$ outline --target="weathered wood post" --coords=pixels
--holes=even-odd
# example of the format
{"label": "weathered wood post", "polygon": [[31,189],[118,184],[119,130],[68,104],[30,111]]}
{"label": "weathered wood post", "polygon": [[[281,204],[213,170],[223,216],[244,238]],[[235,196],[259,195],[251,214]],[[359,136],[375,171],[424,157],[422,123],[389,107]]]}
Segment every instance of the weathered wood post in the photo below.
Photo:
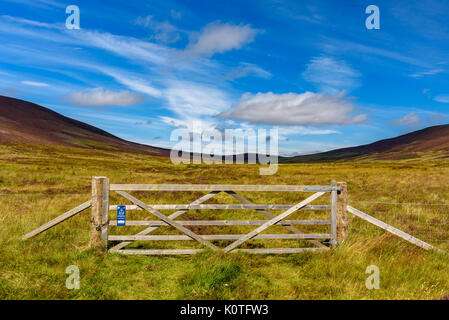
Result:
{"label": "weathered wood post", "polygon": [[[337,190],[332,190],[330,196],[330,202],[331,210],[330,219],[331,223],[330,226],[331,242],[331,246],[334,247],[338,244],[337,241],[337,217],[338,213],[337,200]],[[336,188],[337,184],[335,180],[332,180],[331,186]]]}
{"label": "weathered wood post", "polygon": [[337,242],[340,244],[347,238],[348,232],[347,209],[346,211],[347,205],[347,186],[346,182],[337,182],[337,186],[338,186],[340,190],[338,193],[338,202],[337,209],[338,207],[337,220]]}
{"label": "weathered wood post", "polygon": [[107,251],[107,246],[109,215],[109,179],[106,177],[92,177],[92,200],[91,223],[91,246],[101,249],[103,251]]}

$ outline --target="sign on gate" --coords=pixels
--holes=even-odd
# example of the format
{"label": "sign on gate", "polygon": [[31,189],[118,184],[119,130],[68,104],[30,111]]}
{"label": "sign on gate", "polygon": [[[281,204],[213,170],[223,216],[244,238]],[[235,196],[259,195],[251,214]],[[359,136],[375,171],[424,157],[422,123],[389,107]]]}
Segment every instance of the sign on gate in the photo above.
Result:
{"label": "sign on gate", "polygon": [[126,206],[117,206],[117,226],[125,226],[126,224]]}

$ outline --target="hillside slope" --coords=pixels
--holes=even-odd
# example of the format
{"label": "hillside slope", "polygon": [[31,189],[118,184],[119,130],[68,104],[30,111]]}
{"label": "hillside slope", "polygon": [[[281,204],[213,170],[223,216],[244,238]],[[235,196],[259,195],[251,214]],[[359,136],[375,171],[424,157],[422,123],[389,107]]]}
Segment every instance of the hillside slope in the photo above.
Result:
{"label": "hillside slope", "polygon": [[0,144],[24,144],[55,145],[112,150],[131,152],[147,153],[157,155],[166,156],[169,151],[162,149],[148,146],[123,140],[107,132],[93,126],[64,116],[47,108],[26,101],[4,96],[0,96]]}
{"label": "hillside slope", "polygon": [[[107,150],[112,150],[135,153],[145,153],[162,156],[169,156],[170,150],[153,147],[132,142],[121,139],[103,130],[87,124],[64,116],[47,108],[25,101],[0,95],[0,144],[18,144],[55,145]],[[449,158],[449,124],[430,127],[393,138],[378,141],[370,144],[333,150],[326,152],[309,155],[290,157],[280,157],[279,162],[287,163],[339,161],[365,159],[374,160],[391,160],[421,158]]]}
{"label": "hillside slope", "polygon": [[333,150],[326,152],[309,155],[299,156],[288,158],[283,158],[281,162],[308,162],[339,161],[368,158],[375,160],[387,159],[391,160],[404,159],[420,158],[424,157],[429,158],[449,158],[449,124],[430,127],[392,138],[378,141],[370,144]]}

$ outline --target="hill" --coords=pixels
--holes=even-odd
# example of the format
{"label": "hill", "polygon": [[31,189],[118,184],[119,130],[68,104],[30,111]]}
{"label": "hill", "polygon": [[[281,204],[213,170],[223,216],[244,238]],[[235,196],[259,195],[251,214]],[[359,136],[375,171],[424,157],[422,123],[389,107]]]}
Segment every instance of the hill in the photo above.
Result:
{"label": "hill", "polygon": [[393,138],[381,140],[370,144],[333,150],[326,152],[308,155],[298,156],[281,159],[281,162],[288,163],[312,162],[338,161],[368,159],[377,160],[394,160],[420,158],[449,158],[449,124],[430,127],[409,133]]}
{"label": "hill", "polygon": [[[85,123],[64,116],[49,109],[33,103],[5,96],[0,96],[0,144],[19,144],[52,145],[66,146],[137,153],[144,153],[162,156],[169,156],[170,151],[168,150],[123,140],[105,131]],[[393,160],[423,158],[445,159],[449,157],[449,124],[429,127],[393,138],[381,140],[373,143],[359,146],[343,148],[315,154],[290,157],[280,157],[279,162],[284,163],[319,162],[357,160],[367,159],[372,160]],[[248,158],[245,153],[245,163]]]}
{"label": "hill", "polygon": [[0,96],[0,144],[28,144],[69,146],[74,147],[93,148],[103,150],[113,150],[127,152],[134,152],[165,156],[169,154],[167,150],[131,142],[119,138],[107,132],[93,126],[64,116],[49,109],[33,103],[5,96]]}

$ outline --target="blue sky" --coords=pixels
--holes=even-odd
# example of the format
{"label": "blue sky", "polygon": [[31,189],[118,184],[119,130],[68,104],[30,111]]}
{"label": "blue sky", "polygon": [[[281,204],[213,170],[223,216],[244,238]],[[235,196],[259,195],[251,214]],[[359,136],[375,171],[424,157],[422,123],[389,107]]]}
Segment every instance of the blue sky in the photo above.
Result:
{"label": "blue sky", "polygon": [[[449,23],[449,1],[424,0],[420,1],[294,1],[272,0],[242,1],[104,1],[2,0],[0,10],[0,93],[40,104],[63,114],[99,127],[125,139],[163,147],[171,147],[170,134],[176,128],[191,127],[192,121],[200,121],[203,128],[279,128],[279,151],[285,155],[302,154],[367,143],[401,134],[427,126],[449,122]],[[367,30],[365,8],[372,3],[380,8],[380,30]],[[80,10],[80,30],[70,30],[65,27],[67,5],[77,5]]]}

